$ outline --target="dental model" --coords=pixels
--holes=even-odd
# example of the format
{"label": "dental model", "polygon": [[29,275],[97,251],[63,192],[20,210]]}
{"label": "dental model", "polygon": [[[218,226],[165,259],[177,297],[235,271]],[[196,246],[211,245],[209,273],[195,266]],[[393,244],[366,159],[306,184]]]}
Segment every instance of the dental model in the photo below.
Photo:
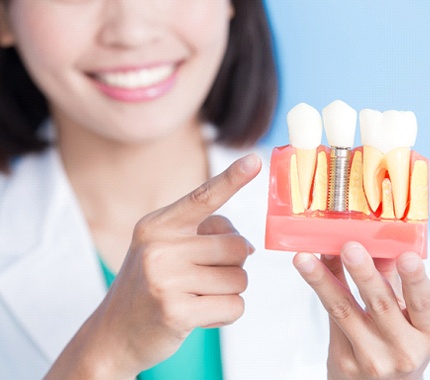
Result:
{"label": "dental model", "polygon": [[300,103],[292,109],[287,115],[287,121],[291,145],[296,149],[298,182],[300,194],[302,201],[303,210],[309,208],[310,197],[310,193],[315,173],[317,158],[317,147],[321,144],[322,134],[322,121],[319,112],[314,108],[304,103]]}
{"label": "dental model", "polygon": [[303,251],[327,254],[338,254],[344,243],[352,240],[361,242],[374,257],[394,258],[406,251],[415,251],[423,257],[427,257],[427,235],[429,179],[429,161],[411,149],[415,142],[417,133],[417,122],[413,112],[362,110],[359,115],[362,146],[353,148],[357,116],[357,112],[345,103],[337,100],[323,109],[322,118],[330,147],[321,145],[322,123],[318,111],[302,102],[288,113],[287,120],[291,145],[275,148],[272,153],[269,192],[269,204],[266,225],[266,248],[287,251]]}
{"label": "dental model", "polygon": [[361,138],[363,146],[363,169],[364,176],[363,181],[365,192],[370,207],[374,213],[382,201],[381,185],[388,171],[392,187],[394,202],[395,217],[401,220],[406,209],[408,194],[410,173],[409,169],[410,155],[410,147],[415,144],[417,132],[417,121],[415,115],[411,112],[387,111],[383,113],[368,109],[360,111]]}

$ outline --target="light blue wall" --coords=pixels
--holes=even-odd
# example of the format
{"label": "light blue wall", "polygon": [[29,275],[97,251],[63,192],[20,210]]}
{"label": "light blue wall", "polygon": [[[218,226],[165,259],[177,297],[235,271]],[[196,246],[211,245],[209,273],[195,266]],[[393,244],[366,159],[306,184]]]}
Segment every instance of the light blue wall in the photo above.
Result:
{"label": "light blue wall", "polygon": [[[272,145],[283,145],[288,143],[285,115],[296,104],[303,101],[320,110],[335,99],[341,99],[356,109],[370,108],[382,111],[391,109],[415,111],[418,121],[418,139],[414,149],[430,158],[430,0],[266,0],[276,39],[281,78],[281,102],[271,131],[264,141]],[[355,145],[361,145],[358,132]]]}

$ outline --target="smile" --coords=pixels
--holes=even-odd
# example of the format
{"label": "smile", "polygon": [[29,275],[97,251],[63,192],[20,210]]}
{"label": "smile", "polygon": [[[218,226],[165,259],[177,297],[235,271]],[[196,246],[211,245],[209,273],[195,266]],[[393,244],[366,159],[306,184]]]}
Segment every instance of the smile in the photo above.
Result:
{"label": "smile", "polygon": [[178,66],[177,64],[165,64],[156,66],[138,69],[118,70],[95,73],[89,76],[93,82],[102,93],[112,99],[125,102],[138,102],[154,100],[168,93],[176,81]]}
{"label": "smile", "polygon": [[175,69],[175,65],[164,65],[161,66],[133,71],[119,72],[103,73],[95,75],[95,78],[101,82],[111,86],[132,89],[151,86],[161,82],[169,78],[174,73]]}

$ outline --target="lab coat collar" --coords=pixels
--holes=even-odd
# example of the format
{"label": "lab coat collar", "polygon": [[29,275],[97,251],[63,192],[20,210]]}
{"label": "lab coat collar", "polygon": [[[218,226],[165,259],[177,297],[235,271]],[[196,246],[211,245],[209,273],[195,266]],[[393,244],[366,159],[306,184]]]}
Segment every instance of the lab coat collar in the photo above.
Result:
{"label": "lab coat collar", "polygon": [[[12,176],[8,179],[0,178],[0,277],[0,297],[16,320],[45,357],[51,362],[55,360],[62,349],[101,301],[106,293],[104,280],[88,228],[70,184],[65,173],[57,150],[52,148],[42,154],[25,156],[15,163]],[[214,145],[209,148],[210,168],[212,175],[218,174],[241,155],[219,146]],[[228,373],[231,366],[239,363],[232,358],[223,356],[224,371]]]}
{"label": "lab coat collar", "polygon": [[25,157],[16,163],[12,177],[8,179],[1,195],[0,212],[0,297],[26,333],[31,337],[34,343],[51,362],[55,359],[83,322],[99,304],[105,293],[104,284],[101,276],[94,275],[99,269],[96,255],[85,223],[62,167],[57,153],[53,148],[43,154]]}

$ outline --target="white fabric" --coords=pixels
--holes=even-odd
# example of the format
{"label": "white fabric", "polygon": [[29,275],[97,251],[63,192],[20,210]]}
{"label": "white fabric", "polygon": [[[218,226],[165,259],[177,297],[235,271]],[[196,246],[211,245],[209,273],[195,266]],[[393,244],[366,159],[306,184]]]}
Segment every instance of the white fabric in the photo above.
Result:
{"label": "white fabric", "polygon": [[[83,322],[99,304],[105,293],[104,281],[87,226],[55,150],[51,149],[40,155],[30,155],[17,162],[10,177],[0,176],[0,379],[40,379]],[[246,306],[245,315],[236,323],[221,330],[223,367],[226,380],[326,379],[325,366],[328,342],[328,326],[327,317],[314,293],[296,272],[291,263],[292,253],[264,251],[263,246],[268,183],[268,160],[265,159],[262,173],[218,211],[229,218],[238,230],[256,246],[257,250],[246,263],[250,284],[244,295]],[[211,173],[215,175],[223,170],[234,160],[245,153],[214,145],[210,151]]]}

